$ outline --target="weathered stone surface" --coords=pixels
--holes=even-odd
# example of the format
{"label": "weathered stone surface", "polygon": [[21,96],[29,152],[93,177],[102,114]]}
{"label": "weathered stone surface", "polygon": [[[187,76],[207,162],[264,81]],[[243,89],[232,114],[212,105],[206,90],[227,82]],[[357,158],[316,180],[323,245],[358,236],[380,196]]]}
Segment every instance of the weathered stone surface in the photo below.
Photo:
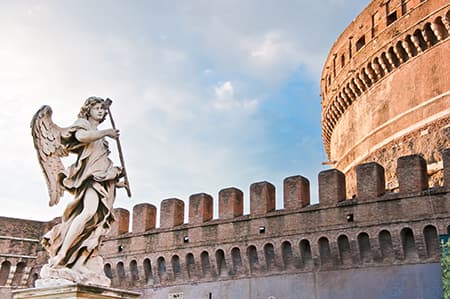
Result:
{"label": "weathered stone surface", "polygon": [[137,292],[132,292],[132,291],[101,287],[93,285],[79,284],[75,284],[67,284],[57,285],[46,288],[38,288],[21,290],[13,292],[13,299],[116,299],[120,298],[125,299],[136,299],[141,298],[141,294]]}

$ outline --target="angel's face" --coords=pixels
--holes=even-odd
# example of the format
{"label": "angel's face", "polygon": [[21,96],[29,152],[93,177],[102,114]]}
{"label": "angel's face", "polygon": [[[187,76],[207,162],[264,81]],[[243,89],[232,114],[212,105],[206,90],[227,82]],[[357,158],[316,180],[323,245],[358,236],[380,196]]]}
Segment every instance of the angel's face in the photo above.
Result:
{"label": "angel's face", "polygon": [[100,122],[103,121],[104,117],[105,117],[106,111],[102,104],[103,103],[97,103],[91,107],[89,111],[89,117],[94,119],[95,120]]}

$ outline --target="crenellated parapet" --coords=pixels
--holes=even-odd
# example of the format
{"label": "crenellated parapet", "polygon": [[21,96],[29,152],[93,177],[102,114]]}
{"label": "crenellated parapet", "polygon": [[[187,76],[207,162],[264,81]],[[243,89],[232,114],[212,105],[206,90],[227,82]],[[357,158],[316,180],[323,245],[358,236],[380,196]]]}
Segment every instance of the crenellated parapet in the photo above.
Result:
{"label": "crenellated parapet", "polygon": [[[410,146],[402,146],[402,138],[417,131],[431,133],[430,129],[437,130],[443,129],[450,120],[450,112],[448,108],[450,100],[450,63],[447,58],[450,54],[450,4],[443,0],[404,0],[375,0],[370,3],[352,22],[343,32],[332,47],[323,68],[321,85],[322,107],[322,138],[331,165],[347,174],[358,164],[368,161],[379,161],[380,151],[384,149],[390,150],[394,145],[400,147],[400,154],[413,154],[418,152]],[[433,140],[431,152],[425,156],[427,163],[431,164],[434,156],[441,150],[437,140]],[[417,143],[419,147],[424,147],[426,137],[420,136],[407,142]],[[393,188],[397,185],[389,170],[386,182]],[[348,194],[354,194],[355,186],[347,184]],[[400,156],[395,153],[389,153],[391,160]],[[446,136],[446,148],[450,143],[450,137]]]}
{"label": "crenellated parapet", "polygon": [[[301,176],[292,176],[283,181],[283,209],[275,209],[275,186],[268,182],[259,182],[251,185],[249,194],[250,214],[243,215],[244,192],[236,188],[221,189],[218,196],[219,214],[217,219],[212,218],[214,201],[211,195],[201,193],[192,195],[189,199],[188,223],[184,223],[184,202],[179,199],[166,199],[161,203],[159,228],[153,227],[156,220],[156,207],[149,204],[140,204],[134,207],[133,212],[133,230],[128,232],[113,228],[114,234],[103,240],[101,252],[105,259],[105,273],[111,278],[115,287],[142,288],[267,276],[291,273],[299,273],[422,263],[433,263],[439,261],[438,235],[449,232],[450,224],[450,181],[446,175],[444,186],[429,188],[423,179],[425,171],[423,159],[418,154],[399,158],[397,165],[400,187],[399,192],[392,192],[385,189],[384,167],[377,163],[368,163],[356,166],[357,182],[357,192],[354,198],[345,198],[345,176],[338,170],[327,170],[319,173],[319,203],[310,205],[309,180]],[[130,224],[128,214],[116,208],[117,221],[114,227],[124,227]],[[446,172],[450,166],[450,150],[444,150],[443,157]]]}

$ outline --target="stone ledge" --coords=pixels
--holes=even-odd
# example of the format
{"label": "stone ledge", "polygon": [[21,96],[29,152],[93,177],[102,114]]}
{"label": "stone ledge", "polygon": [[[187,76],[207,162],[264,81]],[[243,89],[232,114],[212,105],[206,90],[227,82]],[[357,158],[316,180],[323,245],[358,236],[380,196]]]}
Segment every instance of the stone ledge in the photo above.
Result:
{"label": "stone ledge", "polygon": [[80,284],[68,284],[63,286],[44,288],[35,288],[13,291],[13,299],[85,299],[114,299],[118,298],[127,299],[136,299],[141,298],[141,294],[136,292],[130,292],[132,291],[90,285]]}

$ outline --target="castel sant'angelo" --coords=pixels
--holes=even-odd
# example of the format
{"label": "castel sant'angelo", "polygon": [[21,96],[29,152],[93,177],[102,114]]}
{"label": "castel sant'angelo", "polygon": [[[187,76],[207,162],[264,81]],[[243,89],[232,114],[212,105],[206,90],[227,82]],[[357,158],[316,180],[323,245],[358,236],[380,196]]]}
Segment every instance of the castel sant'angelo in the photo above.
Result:
{"label": "castel sant'angelo", "polygon": [[[275,186],[266,181],[251,184],[249,195],[250,214],[243,215],[243,192],[235,187],[220,190],[217,200],[205,193],[194,194],[189,199],[188,223],[184,222],[185,201],[175,198],[163,200],[160,209],[160,226],[156,227],[156,207],[148,203],[136,205],[133,210],[115,209],[116,221],[109,235],[102,240],[101,253],[105,261],[104,270],[115,288],[140,291],[144,298],[237,298],[318,299],[379,298],[442,298],[442,285],[439,246],[439,236],[450,232],[450,4],[447,0],[373,0],[354,20],[334,43],[324,65],[321,81],[322,109],[322,136],[331,169],[318,173],[319,204],[310,204],[309,180],[299,175],[286,178],[283,185],[284,208],[277,210],[275,206]],[[40,237],[59,221],[41,222],[0,217],[0,298],[11,298],[12,290],[32,287],[48,257],[40,244]],[[218,219],[213,219],[213,204],[218,204]]]}

